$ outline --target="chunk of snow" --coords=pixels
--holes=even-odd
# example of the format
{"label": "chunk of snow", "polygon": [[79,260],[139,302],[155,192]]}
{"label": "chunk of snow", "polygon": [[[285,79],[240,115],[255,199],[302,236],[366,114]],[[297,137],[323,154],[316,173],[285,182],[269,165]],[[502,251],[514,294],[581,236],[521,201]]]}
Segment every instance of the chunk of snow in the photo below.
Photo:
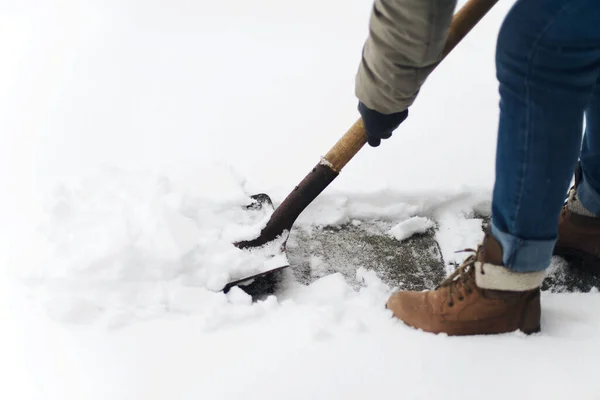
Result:
{"label": "chunk of snow", "polygon": [[228,299],[231,304],[242,305],[249,305],[253,302],[251,296],[238,287],[232,287],[227,294]]}
{"label": "chunk of snow", "polygon": [[351,291],[343,275],[339,273],[334,273],[320,278],[311,284],[302,298],[311,303],[330,303],[333,301],[341,301],[350,295]]}
{"label": "chunk of snow", "polygon": [[389,230],[389,234],[393,237],[400,241],[407,239],[415,234],[424,233],[435,225],[434,222],[427,218],[423,217],[413,217],[399,223]]}

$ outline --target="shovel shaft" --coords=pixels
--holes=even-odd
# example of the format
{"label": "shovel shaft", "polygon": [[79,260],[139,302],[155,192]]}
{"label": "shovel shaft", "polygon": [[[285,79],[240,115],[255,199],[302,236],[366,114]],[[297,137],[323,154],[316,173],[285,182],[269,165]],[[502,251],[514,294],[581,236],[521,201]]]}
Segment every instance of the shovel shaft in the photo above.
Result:
{"label": "shovel shaft", "polygon": [[499,0],[470,0],[454,15],[448,34],[447,39],[442,56],[442,60],[446,57],[494,6]]}
{"label": "shovel shaft", "polygon": [[249,248],[258,247],[270,242],[280,236],[285,232],[291,230],[292,225],[300,214],[339,174],[328,165],[322,162],[316,165],[311,171],[293,190],[273,213],[265,228],[263,228],[259,237],[255,239],[236,243],[236,246],[240,248]]}
{"label": "shovel shaft", "polygon": [[[345,166],[359,151],[368,142],[362,120],[358,119],[335,145],[331,149],[317,166],[302,180],[274,212],[259,237],[253,240],[236,243],[239,248],[246,248],[260,246],[273,240],[285,232],[291,230],[293,224],[302,211],[333,181]],[[454,16],[449,31],[446,44],[440,61],[444,59],[499,0],[469,0]]]}

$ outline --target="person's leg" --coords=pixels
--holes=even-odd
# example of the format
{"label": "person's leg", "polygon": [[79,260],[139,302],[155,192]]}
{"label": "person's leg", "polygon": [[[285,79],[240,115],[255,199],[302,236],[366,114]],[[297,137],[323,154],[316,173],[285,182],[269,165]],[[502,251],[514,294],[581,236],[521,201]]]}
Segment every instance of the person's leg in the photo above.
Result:
{"label": "person's leg", "polygon": [[[600,71],[600,4],[593,0],[519,0],[507,17],[499,35],[497,47],[497,74],[500,84],[500,117],[496,167],[496,181],[494,190],[492,212],[492,235],[501,243],[504,266],[518,272],[542,271],[549,266],[558,232],[557,220],[581,150],[584,111],[590,102]],[[598,164],[598,159],[588,165]],[[594,141],[591,134],[587,141]]]}
{"label": "person's leg", "polygon": [[540,287],[551,258],[557,235],[557,221],[575,165],[580,154],[584,111],[590,101],[596,80],[600,74],[600,3],[596,0],[519,0],[507,16],[499,34],[497,52],[497,73],[500,84],[501,105],[491,234],[487,233],[476,254],[471,257],[435,290],[423,292],[400,291],[391,296],[386,305],[396,317],[411,326],[430,332],[458,335],[501,333],[518,330],[531,334],[539,329],[541,311]]}
{"label": "person's leg", "polygon": [[600,188],[598,184],[600,180],[600,78],[596,84],[594,93],[586,109],[586,131],[582,146],[580,163],[575,173],[575,184],[569,192],[567,201],[560,215],[558,223],[558,237],[553,254],[568,258],[570,265],[581,265],[586,268],[600,270]]}
{"label": "person's leg", "polygon": [[583,142],[581,154],[581,165],[583,173],[577,189],[577,197],[587,211],[600,218],[600,79],[596,85],[594,94],[586,110],[586,133]]}

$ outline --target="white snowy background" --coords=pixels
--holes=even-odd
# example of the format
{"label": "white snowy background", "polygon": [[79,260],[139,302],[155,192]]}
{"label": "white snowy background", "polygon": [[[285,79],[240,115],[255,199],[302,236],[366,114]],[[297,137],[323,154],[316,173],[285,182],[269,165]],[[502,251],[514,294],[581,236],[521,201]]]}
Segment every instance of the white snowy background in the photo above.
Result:
{"label": "white snowy background", "polygon": [[[518,333],[489,337],[448,338],[415,331],[394,320],[382,306],[391,291],[365,264],[357,273],[364,286],[356,291],[337,273],[307,286],[298,285],[255,305],[238,289],[226,295],[214,291],[233,273],[261,262],[239,253],[230,243],[258,232],[262,219],[241,226],[239,208],[255,192],[269,192],[278,203],[357,118],[354,78],[366,32],[371,0],[248,1],[134,0],[0,0],[0,399],[215,399],[512,398],[600,398],[597,362],[600,356],[600,298],[599,293],[543,294],[543,333],[527,337]],[[434,221],[439,224],[438,239],[447,260],[455,250],[475,246],[481,237],[480,220],[471,219],[474,210],[487,212],[493,183],[498,94],[494,68],[495,35],[512,1],[502,1],[431,76],[402,127],[378,149],[365,148],[298,221],[303,227],[377,217],[398,222],[417,216],[430,219],[398,226],[395,234],[401,237]]]}

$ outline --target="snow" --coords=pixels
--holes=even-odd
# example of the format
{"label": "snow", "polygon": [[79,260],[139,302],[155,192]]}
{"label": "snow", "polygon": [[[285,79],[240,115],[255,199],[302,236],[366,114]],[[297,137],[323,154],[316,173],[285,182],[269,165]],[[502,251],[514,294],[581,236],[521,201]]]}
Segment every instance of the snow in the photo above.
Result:
{"label": "snow", "polygon": [[428,229],[432,228],[435,224],[432,220],[424,217],[412,217],[408,219],[399,223],[390,229],[389,234],[393,237],[400,241],[402,241],[416,234],[421,233],[425,233]]}
{"label": "snow", "polygon": [[[62,187],[58,195],[51,199],[49,220],[44,228],[45,235],[60,252],[60,262],[70,269],[92,269],[119,279],[142,276],[151,279],[163,279],[183,268],[196,270],[199,265],[199,275],[192,272],[187,278],[199,280],[202,284],[219,291],[227,281],[260,272],[266,267],[262,256],[237,249],[232,243],[257,236],[268,220],[272,210],[266,208],[249,212],[245,208],[252,200],[242,195],[222,200],[217,204],[181,192],[168,178],[142,174],[129,174],[112,170],[73,189]],[[287,260],[272,259],[268,261],[276,266],[285,265]],[[272,254],[281,257],[274,242]],[[58,270],[57,266],[43,267],[53,272]],[[221,183],[227,178],[227,174],[222,174]],[[218,275],[224,275],[218,279],[214,279]]]}
{"label": "snow", "polygon": [[[228,279],[286,261],[273,247],[271,254],[243,252],[230,243],[255,236],[268,219],[268,211],[243,212],[251,193],[268,192],[277,205],[357,118],[354,79],[371,7],[371,0],[283,2],[267,0],[221,2],[164,0],[25,2],[11,0],[0,2],[0,36],[9,40],[0,41],[0,180],[4,196],[0,196],[0,377],[0,399],[187,399],[428,398],[567,398],[595,399],[600,391],[595,368],[600,352],[600,293],[543,294],[542,333],[528,337],[518,333],[489,337],[452,338],[415,331],[394,320],[383,305],[392,290],[366,264],[357,270],[358,289],[337,272],[305,285],[292,281],[281,292],[253,303],[248,295],[236,287],[226,294],[219,291]],[[475,246],[482,236],[480,216],[489,214],[494,162],[498,96],[493,67],[494,36],[510,4],[501,2],[429,79],[406,122],[384,146],[363,149],[325,192],[300,216],[296,226],[309,231],[317,226],[384,221],[409,235],[435,222],[437,239],[448,267],[465,256],[454,251]],[[322,259],[314,255],[309,262],[316,270],[326,270]]]}
{"label": "snow", "polygon": [[[280,299],[271,298],[251,306],[239,291],[227,296],[211,294],[218,298],[202,314],[167,317],[129,325],[116,330],[79,330],[51,323],[29,311],[24,314],[27,328],[21,340],[40,338],[39,329],[43,329],[43,340],[29,341],[25,359],[31,362],[28,372],[36,378],[39,398],[84,398],[95,399],[118,398],[236,398],[240,396],[251,398],[378,398],[394,394],[414,398],[468,398],[483,394],[492,399],[535,395],[544,398],[564,398],[569,395],[592,399],[598,393],[594,366],[599,354],[597,339],[600,324],[597,317],[598,296],[585,294],[544,295],[544,333],[530,337],[516,333],[493,337],[450,338],[415,331],[394,320],[382,306],[388,290],[373,277],[366,277],[366,285],[358,293],[350,289],[339,275],[330,275],[308,287],[298,287]],[[461,383],[461,389],[451,389]]]}

